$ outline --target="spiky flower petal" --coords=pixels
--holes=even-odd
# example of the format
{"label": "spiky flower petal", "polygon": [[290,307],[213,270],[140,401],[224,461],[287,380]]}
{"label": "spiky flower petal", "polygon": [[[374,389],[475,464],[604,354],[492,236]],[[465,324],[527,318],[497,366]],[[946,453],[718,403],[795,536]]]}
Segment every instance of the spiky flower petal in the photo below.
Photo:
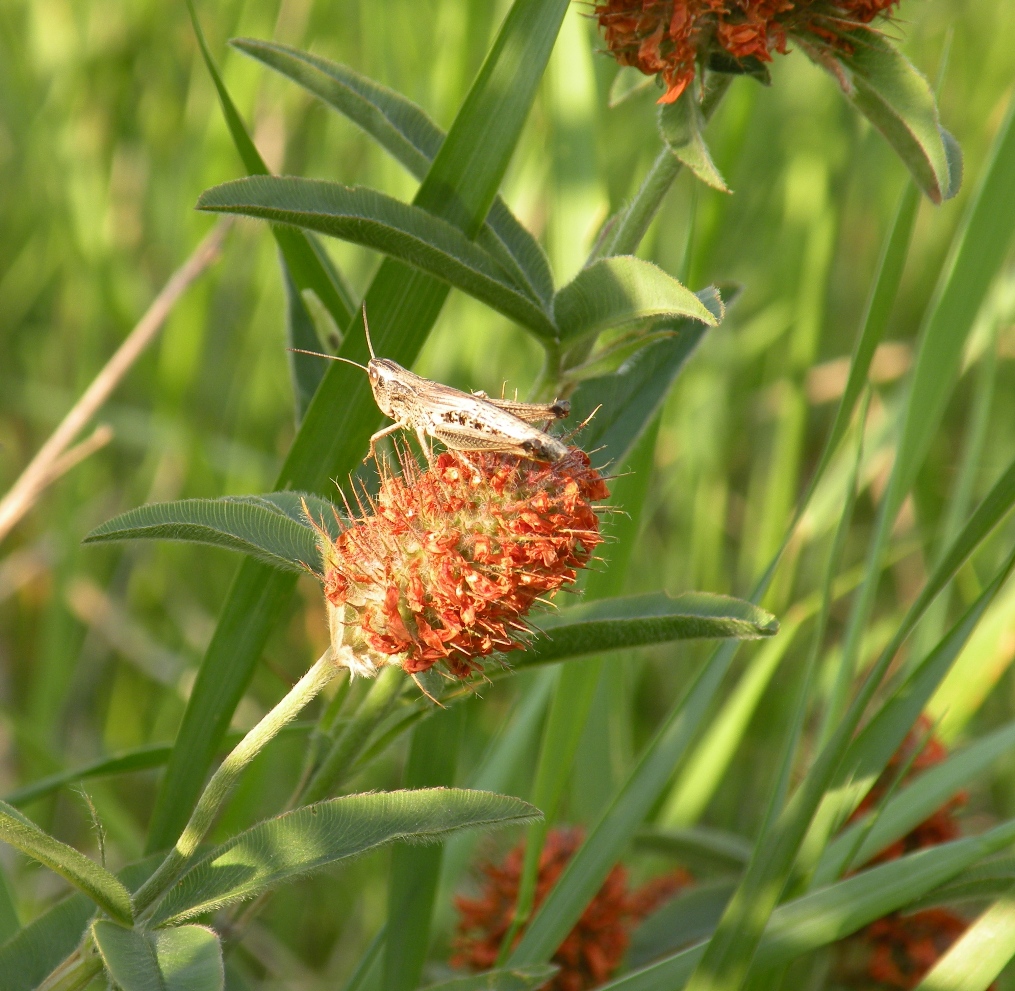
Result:
{"label": "spiky flower petal", "polygon": [[335,654],[355,674],[373,677],[381,666],[397,663],[414,676],[438,664],[451,675],[463,678],[479,667],[480,658],[521,647],[527,631],[523,619],[536,601],[572,583],[602,539],[592,502],[608,497],[608,489],[583,452],[576,449],[558,463],[543,464],[494,453],[470,454],[468,461],[452,452],[442,453],[425,472],[410,458],[403,458],[401,475],[382,470],[378,495],[363,506],[359,519],[333,539],[320,531],[324,587]]}

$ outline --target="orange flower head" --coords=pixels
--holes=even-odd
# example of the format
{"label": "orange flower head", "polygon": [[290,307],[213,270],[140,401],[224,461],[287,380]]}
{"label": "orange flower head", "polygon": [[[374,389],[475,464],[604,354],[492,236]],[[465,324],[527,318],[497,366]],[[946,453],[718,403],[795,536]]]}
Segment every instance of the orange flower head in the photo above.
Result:
{"label": "orange flower head", "polygon": [[382,467],[378,494],[361,506],[358,520],[342,528],[336,539],[317,528],[324,569],[323,580],[334,654],[355,675],[373,677],[381,666],[398,663],[409,674],[417,675],[438,664],[454,677],[465,678],[480,667],[479,658],[521,647],[528,631],[522,620],[536,601],[572,584],[602,538],[593,504],[610,493],[584,452],[574,449],[558,463],[543,464],[494,453],[470,454],[469,461],[451,452],[442,453],[425,472],[411,457],[403,457],[401,475]]}
{"label": "orange flower head", "polygon": [[699,66],[717,62],[727,68],[731,60],[746,70],[753,63],[770,62],[774,51],[785,55],[790,35],[812,51],[852,53],[856,34],[877,18],[888,18],[897,0],[598,0],[594,10],[609,52],[622,65],[635,67],[645,74],[658,76],[665,90],[658,103],[674,103],[693,79]]}
{"label": "orange flower head", "polygon": [[[690,875],[681,870],[665,875],[634,891],[629,890],[626,868],[616,865],[550,961],[561,969],[545,987],[546,991],[585,991],[607,981],[620,963],[628,947],[631,929],[657,906],[691,882]],[[455,899],[460,918],[451,965],[481,971],[494,967],[503,940],[512,924],[524,858],[524,843],[511,850],[501,864],[482,864],[483,885],[480,897]],[[540,857],[534,903],[539,907],[584,839],[581,829],[550,829]]]}

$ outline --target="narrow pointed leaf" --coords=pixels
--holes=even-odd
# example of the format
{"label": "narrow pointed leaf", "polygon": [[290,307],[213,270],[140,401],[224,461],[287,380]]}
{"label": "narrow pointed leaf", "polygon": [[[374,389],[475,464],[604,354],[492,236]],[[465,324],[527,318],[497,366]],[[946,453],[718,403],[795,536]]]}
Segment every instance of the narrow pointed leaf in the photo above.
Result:
{"label": "narrow pointed leaf", "polygon": [[677,101],[660,107],[658,114],[658,125],[661,136],[675,156],[703,183],[722,192],[730,191],[713,161],[703,136],[704,120],[699,106],[694,95],[694,87],[688,87]]}
{"label": "narrow pointed leaf", "polygon": [[202,210],[240,214],[307,229],[373,248],[449,283],[544,336],[554,334],[554,328],[543,310],[510,281],[506,274],[489,253],[467,238],[457,227],[419,207],[364,187],[350,187],[334,182],[287,176],[255,176],[218,185],[202,193],[197,205]]}
{"label": "narrow pointed leaf", "polygon": [[894,795],[881,810],[867,814],[877,816],[858,849],[853,853],[857,838],[868,826],[866,816],[848,826],[826,847],[815,873],[816,880],[832,878],[840,873],[846,857],[852,855],[852,866],[862,865],[890,845],[907,834],[965,788],[1004,754],[1015,746],[1015,723],[1010,723],[950,755],[946,760],[920,774],[917,779]]}
{"label": "narrow pointed leaf", "polygon": [[641,848],[672,857],[694,869],[700,866],[709,869],[739,872],[749,861],[753,845],[741,836],[711,827],[663,828],[647,826],[635,835],[635,842]]}
{"label": "narrow pointed leaf", "polygon": [[[446,135],[421,108],[400,94],[338,63],[281,44],[240,37],[230,42],[237,48],[293,81],[354,122],[381,145],[417,179],[424,178]],[[545,254],[537,241],[520,223],[501,198],[497,195],[477,239],[534,299],[547,305],[553,296],[553,281]]]}
{"label": "narrow pointed leaf", "polygon": [[[700,321],[685,318],[665,323],[674,336],[659,340],[636,353],[614,373],[583,381],[572,396],[572,419],[579,423],[592,416],[577,440],[585,450],[596,451],[597,462],[608,465],[622,465],[647,425],[659,410],[677,376],[702,339],[708,327]],[[722,315],[718,296],[706,295],[705,301],[717,319]]]}
{"label": "narrow pointed leaf", "polygon": [[574,280],[561,288],[554,297],[554,316],[561,341],[569,341],[608,329],[660,318],[676,319],[686,316],[710,326],[716,326],[721,319],[705,301],[654,264],[629,255],[600,259],[581,271]]}
{"label": "narrow pointed leaf", "polygon": [[673,597],[663,593],[605,599],[570,607],[553,614],[542,616],[538,619],[539,632],[518,660],[520,664],[529,665],[613,650],[678,640],[727,638],[740,639],[756,639],[775,635],[779,629],[778,621],[772,614],[743,600],[711,593],[689,592]]}
{"label": "narrow pointed leaf", "polygon": [[459,977],[426,986],[422,991],[535,991],[550,982],[559,968],[550,964],[530,967],[493,969],[482,973]]}
{"label": "narrow pointed leaf", "polygon": [[852,54],[841,58],[851,74],[853,91],[849,94],[854,104],[882,133],[910,171],[920,187],[933,202],[939,203],[957,194],[961,180],[961,167],[954,141],[940,126],[933,92],[928,82],[889,40],[877,32],[864,31]]}
{"label": "narrow pointed leaf", "polygon": [[227,497],[215,500],[193,499],[145,505],[114,518],[90,532],[85,538],[86,543],[144,539],[176,540],[209,544],[240,551],[276,568],[301,573],[321,567],[315,532],[302,515],[301,496],[307,500],[307,505],[315,519],[330,529],[335,527],[335,507],[315,496],[289,492],[260,496]]}
{"label": "narrow pointed leaf", "polygon": [[216,932],[203,926],[191,925],[151,932],[143,932],[126,928],[105,920],[98,920],[92,924],[91,932],[109,975],[122,991],[221,991],[224,987],[224,971],[221,947]]}
{"label": "narrow pointed leaf", "polygon": [[[1015,824],[1009,821],[981,835],[922,850],[860,873],[780,906],[773,912],[765,929],[757,954],[758,968],[765,969],[788,963],[809,952],[842,939],[878,918],[906,906],[963,871],[980,859],[1011,844],[1015,837]],[[708,942],[703,942],[604,985],[601,991],[672,991],[683,986],[704,955]]]}
{"label": "narrow pointed leaf", "polygon": [[153,919],[155,926],[176,923],[222,906],[250,898],[341,860],[393,841],[436,842],[462,829],[528,822],[540,814],[536,808],[518,799],[485,792],[443,788],[346,796],[307,806],[258,824],[210,852],[179,880],[158,906]]}
{"label": "narrow pointed leaf", "polygon": [[11,806],[0,801],[0,839],[59,874],[114,918],[129,924],[133,916],[130,894],[121,882],[111,873],[75,849],[53,838]]}

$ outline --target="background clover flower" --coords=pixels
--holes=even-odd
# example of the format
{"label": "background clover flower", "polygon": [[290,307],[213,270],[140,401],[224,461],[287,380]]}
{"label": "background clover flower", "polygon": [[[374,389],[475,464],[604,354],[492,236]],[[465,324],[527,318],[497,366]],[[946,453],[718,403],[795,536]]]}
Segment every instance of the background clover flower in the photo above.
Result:
{"label": "background clover flower", "polygon": [[856,32],[869,29],[875,18],[887,18],[898,0],[602,0],[594,9],[609,52],[622,65],[635,67],[647,75],[658,75],[665,89],[659,103],[674,103],[694,78],[698,67],[718,59],[722,65],[746,60],[771,61],[773,52],[786,54],[790,36],[812,49],[851,53],[857,41]]}
{"label": "background clover flower", "polygon": [[372,676],[384,665],[397,663],[414,676],[440,663],[451,675],[464,678],[479,667],[479,658],[521,647],[527,629],[522,620],[536,601],[572,583],[602,539],[592,503],[610,495],[606,485],[585,454],[576,449],[559,463],[543,464],[494,453],[471,454],[468,462],[451,452],[442,453],[425,472],[410,457],[403,458],[400,476],[382,468],[379,493],[361,508],[360,518],[333,539],[320,528],[319,534],[333,650],[353,674]]}
{"label": "background clover flower", "polygon": [[[848,986],[889,988],[895,991],[907,991],[917,986],[928,971],[968,927],[968,921],[949,909],[936,907],[912,913],[894,912],[872,923],[842,943],[839,967],[840,975]],[[853,816],[852,821],[875,809],[886,795],[901,770],[905,768],[903,784],[947,758],[947,749],[933,736],[930,721],[922,715],[913,730],[909,732]],[[960,792],[904,836],[879,853],[869,864],[881,863],[899,858],[905,854],[957,839],[961,832],[954,812],[966,802],[966,794]]]}
{"label": "background clover flower", "polygon": [[[690,875],[681,870],[662,876],[633,891],[629,889],[627,871],[621,864],[615,866],[551,960],[561,969],[545,987],[551,991],[585,991],[607,981],[624,958],[632,930],[638,922],[679,889],[691,883]],[[511,850],[500,864],[486,863],[480,867],[483,880],[479,897],[455,899],[460,918],[451,965],[480,971],[494,967],[502,942],[512,922],[524,859],[524,842]],[[534,904],[538,908],[583,840],[582,829],[550,829],[540,859]]]}

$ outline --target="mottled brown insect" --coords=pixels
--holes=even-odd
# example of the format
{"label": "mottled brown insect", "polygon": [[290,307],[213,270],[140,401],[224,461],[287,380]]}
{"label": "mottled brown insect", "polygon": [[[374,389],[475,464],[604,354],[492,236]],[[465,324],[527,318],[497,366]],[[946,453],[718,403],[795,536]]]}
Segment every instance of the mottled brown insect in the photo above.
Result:
{"label": "mottled brown insect", "polygon": [[483,392],[467,393],[419,376],[391,360],[375,357],[364,307],[363,320],[371,359],[366,367],[347,359],[296,349],[291,350],[346,362],[366,371],[376,403],[382,412],[396,422],[372,435],[370,439],[371,455],[378,440],[400,429],[413,430],[427,452],[426,435],[438,440],[456,452],[480,451],[501,452],[544,462],[558,462],[568,455],[568,446],[535,425],[568,416],[571,403],[561,400],[546,404],[535,404],[503,399],[493,399]]}

